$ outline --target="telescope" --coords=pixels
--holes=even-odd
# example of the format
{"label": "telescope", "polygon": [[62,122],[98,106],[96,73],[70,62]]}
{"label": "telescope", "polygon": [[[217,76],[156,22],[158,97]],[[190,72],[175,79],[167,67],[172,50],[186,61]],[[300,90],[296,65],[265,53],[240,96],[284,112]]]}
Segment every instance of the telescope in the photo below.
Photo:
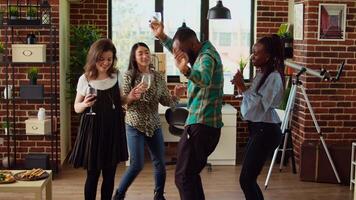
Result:
{"label": "telescope", "polygon": [[273,156],[267,176],[265,183],[265,189],[267,188],[269,179],[271,175],[272,169],[276,159],[278,151],[282,151],[281,159],[280,164],[280,169],[281,171],[284,160],[287,145],[288,135],[292,133],[290,128],[292,119],[292,113],[295,101],[298,86],[300,88],[305,101],[307,104],[308,109],[314,123],[316,130],[319,135],[320,140],[333,170],[338,183],[341,183],[338,173],[336,169],[332,158],[327,147],[322,133],[319,125],[317,121],[313,110],[305,89],[302,83],[299,79],[301,74],[306,73],[322,79],[322,80],[335,82],[339,80],[343,69],[345,64],[345,61],[342,62],[338,68],[336,76],[332,78],[327,70],[323,69],[319,71],[314,70],[292,62],[289,60],[285,60],[284,63],[287,66],[297,70],[296,79],[292,84],[289,95],[284,117],[281,126],[282,133],[284,134],[283,148],[279,148],[283,145],[280,144],[276,149]]}
{"label": "telescope", "polygon": [[290,60],[286,59],[284,63],[286,66],[290,67],[299,71],[299,74],[306,73],[320,78],[325,81],[334,81],[332,82],[338,81],[340,77],[345,64],[345,60],[341,63],[338,69],[337,76],[336,74],[335,78],[332,78],[327,70],[322,68],[320,71],[317,71],[295,63]]}

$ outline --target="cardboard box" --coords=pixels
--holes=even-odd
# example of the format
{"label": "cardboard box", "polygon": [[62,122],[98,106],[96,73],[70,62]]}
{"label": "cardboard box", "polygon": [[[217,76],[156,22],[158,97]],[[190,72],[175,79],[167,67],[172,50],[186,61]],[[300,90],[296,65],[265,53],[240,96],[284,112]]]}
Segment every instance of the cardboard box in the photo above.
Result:
{"label": "cardboard box", "polygon": [[39,120],[36,118],[30,118],[26,120],[25,119],[26,129],[26,134],[29,134],[34,135],[32,134],[44,135],[51,134],[51,120],[52,119],[48,118],[44,120]]}
{"label": "cardboard box", "polygon": [[12,62],[16,63],[16,62],[20,63],[24,62],[25,63],[42,63],[46,62],[46,44],[12,44]]}

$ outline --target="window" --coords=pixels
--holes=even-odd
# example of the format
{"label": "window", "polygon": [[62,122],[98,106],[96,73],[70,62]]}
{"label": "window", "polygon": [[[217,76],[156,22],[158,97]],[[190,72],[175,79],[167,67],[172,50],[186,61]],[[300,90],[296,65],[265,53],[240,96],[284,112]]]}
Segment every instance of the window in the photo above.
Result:
{"label": "window", "polygon": [[154,11],[155,5],[154,1],[130,0],[116,0],[112,2],[111,33],[112,39],[117,49],[118,64],[117,65],[120,70],[123,71],[127,70],[131,48],[135,43],[139,42],[143,42],[147,44],[152,52],[154,51],[154,38],[149,27],[148,21]]}
{"label": "window", "polygon": [[[251,1],[239,0],[224,0],[223,2],[224,6],[230,9],[232,18],[231,20],[209,20],[209,35],[211,41],[217,49],[221,56],[224,68],[224,94],[234,94],[234,88],[230,81],[238,68],[238,63],[241,58],[246,59],[249,57],[251,45],[251,28],[252,24],[250,18],[251,20]],[[247,66],[243,72],[244,78],[249,80],[249,67]],[[210,8],[216,5],[216,1],[210,1]]]}
{"label": "window", "polygon": [[[206,14],[202,15],[201,13],[207,13],[208,9],[216,5],[216,0],[144,0],[117,0],[112,1],[111,12],[111,36],[118,50],[118,65],[121,70],[126,70],[127,68],[131,45],[137,42],[144,42],[150,47],[151,53],[155,50],[166,52],[166,68],[167,76],[180,75],[174,64],[173,56],[164,48],[163,49],[153,36],[149,27],[148,21],[155,10],[163,12],[163,19],[165,26],[165,33],[172,38],[178,27],[184,22],[197,33],[198,38],[202,41],[208,39],[214,44],[221,56],[224,67],[224,76],[225,80],[224,91],[225,94],[233,94],[234,89],[230,82],[232,77],[238,68],[238,61],[242,58],[248,58],[253,40],[252,23],[253,0],[223,0],[224,6],[229,8],[232,16],[232,20],[206,20]],[[249,64],[243,72],[245,79],[250,79],[251,74]]]}
{"label": "window", "polygon": [[[164,2],[164,8],[163,6],[164,14],[164,19],[165,31],[168,36],[173,37],[178,27],[182,26],[182,23],[185,22],[187,26],[194,30],[199,38],[200,32],[200,20],[201,0],[183,0],[175,1],[169,0]],[[179,75],[180,73],[178,69],[174,65],[174,60],[172,54],[164,47],[164,52],[166,53],[167,71],[167,75]]]}

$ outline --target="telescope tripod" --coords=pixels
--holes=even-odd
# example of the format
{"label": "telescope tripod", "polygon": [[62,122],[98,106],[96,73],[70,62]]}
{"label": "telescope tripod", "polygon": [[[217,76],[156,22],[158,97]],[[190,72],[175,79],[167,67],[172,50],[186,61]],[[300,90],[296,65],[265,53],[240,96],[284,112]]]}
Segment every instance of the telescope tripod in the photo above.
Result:
{"label": "telescope tripod", "polygon": [[311,115],[320,140],[328,158],[338,182],[341,183],[339,176],[331,156],[325,143],[323,135],[317,121],[309,100],[304,87],[302,83],[298,78],[307,70],[303,67],[296,76],[295,80],[293,80],[292,85],[288,99],[286,107],[285,114],[281,127],[282,132],[284,135],[283,148],[281,149],[279,144],[274,153],[269,169],[267,177],[265,183],[265,190],[268,186],[268,184],[274,164],[276,160],[278,151],[282,151],[282,154],[280,164],[280,171],[282,170],[282,166],[284,161],[287,144],[288,138],[291,133],[290,129],[292,118],[292,113],[295,101],[298,86],[301,90],[305,101],[306,101],[310,115]]}

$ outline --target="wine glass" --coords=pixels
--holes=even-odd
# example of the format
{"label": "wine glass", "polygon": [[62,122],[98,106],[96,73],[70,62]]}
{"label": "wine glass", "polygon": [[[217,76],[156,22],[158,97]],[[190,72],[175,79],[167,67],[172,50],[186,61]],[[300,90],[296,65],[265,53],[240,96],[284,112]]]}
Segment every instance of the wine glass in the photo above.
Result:
{"label": "wine glass", "polygon": [[157,22],[161,22],[162,21],[162,17],[161,12],[154,12],[151,17],[150,22],[152,23]]}
{"label": "wine glass", "polygon": [[[92,100],[93,102],[96,98],[97,96],[97,89],[96,89],[89,85],[89,86],[86,91],[86,95],[90,95],[92,96]],[[88,113],[85,114],[90,115],[97,115],[95,114],[97,113],[93,112],[92,107],[91,105],[90,110]]]}
{"label": "wine glass", "polygon": [[151,85],[151,74],[147,73],[143,73],[142,76],[141,82],[143,85],[146,91],[146,92],[143,97],[144,100],[147,101],[148,101],[145,94],[146,94]]}
{"label": "wine glass", "polygon": [[[253,54],[251,54],[247,59],[246,61],[244,58],[240,58],[240,60],[238,64],[239,64],[239,68],[238,70],[242,75],[243,77],[243,72],[245,68],[250,61],[251,58]],[[234,97],[236,98],[240,98],[244,96],[238,91],[240,90],[236,91],[239,93]]]}

